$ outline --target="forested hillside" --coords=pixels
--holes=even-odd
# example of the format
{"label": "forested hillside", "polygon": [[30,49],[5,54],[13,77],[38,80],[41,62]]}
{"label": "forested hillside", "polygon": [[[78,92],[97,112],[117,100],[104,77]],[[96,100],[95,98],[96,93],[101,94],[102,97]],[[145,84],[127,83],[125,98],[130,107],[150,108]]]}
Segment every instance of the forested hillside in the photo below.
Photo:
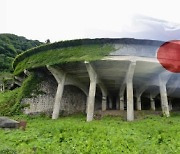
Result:
{"label": "forested hillside", "polygon": [[24,37],[19,36],[12,34],[0,34],[0,72],[8,72],[12,71],[12,62],[16,55],[17,55],[28,49],[41,45],[42,43],[37,40],[29,40]]}

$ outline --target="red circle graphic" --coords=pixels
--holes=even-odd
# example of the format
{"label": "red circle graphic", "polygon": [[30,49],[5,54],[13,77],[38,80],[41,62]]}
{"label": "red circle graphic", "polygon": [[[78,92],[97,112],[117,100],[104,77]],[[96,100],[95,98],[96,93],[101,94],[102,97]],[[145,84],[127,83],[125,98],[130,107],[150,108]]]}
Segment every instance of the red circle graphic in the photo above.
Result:
{"label": "red circle graphic", "polygon": [[180,40],[172,40],[174,41],[170,41],[165,43],[161,45],[157,52],[157,58],[161,65],[167,70],[174,73],[180,73]]}

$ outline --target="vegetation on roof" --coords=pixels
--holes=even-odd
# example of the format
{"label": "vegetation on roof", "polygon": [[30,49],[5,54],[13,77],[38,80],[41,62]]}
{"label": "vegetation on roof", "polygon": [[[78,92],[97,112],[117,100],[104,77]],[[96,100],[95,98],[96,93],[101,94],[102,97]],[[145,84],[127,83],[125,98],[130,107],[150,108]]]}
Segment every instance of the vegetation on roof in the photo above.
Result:
{"label": "vegetation on roof", "polygon": [[89,45],[106,44],[110,43],[120,40],[118,39],[80,39],[78,40],[72,40],[57,42],[50,44],[45,44],[38,47],[36,47],[32,49],[30,49],[25,52],[21,54],[16,57],[13,63],[13,67],[15,68],[17,64],[26,58],[38,53],[47,51],[52,50],[60,49],[61,48],[72,47],[85,45]]}
{"label": "vegetation on roof", "polygon": [[[129,38],[114,39],[106,38],[102,38],[100,39],[85,39],[73,40],[57,42],[50,44],[44,44],[38,47],[33,48],[26,51],[16,57],[13,63],[13,67],[15,70],[15,74],[19,74],[20,73],[25,69],[29,69],[39,67],[50,64],[56,64],[60,63],[76,61],[89,60],[97,60],[102,57],[108,55],[111,51],[115,51],[114,50],[113,44],[117,43],[130,44],[157,45],[163,42],[160,41],[152,40],[137,39]],[[50,58],[49,60],[46,58]]]}
{"label": "vegetation on roof", "polygon": [[[52,65],[65,63],[70,62],[84,61],[86,60],[91,61],[98,60],[109,54],[112,51],[114,51],[114,46],[111,44],[105,44],[99,43],[88,45],[89,44],[85,44],[74,46],[76,45],[71,44],[71,46],[66,47],[64,47],[68,45],[65,43],[66,45],[62,47],[52,48],[48,48],[50,47],[48,45],[37,48],[30,50],[19,56],[15,59],[14,64],[15,69],[14,74],[17,75],[22,72],[23,72],[24,69],[32,69],[45,66],[48,65]],[[46,50],[45,46],[46,48],[47,46],[48,50]],[[41,50],[43,49],[45,48],[45,50]]]}

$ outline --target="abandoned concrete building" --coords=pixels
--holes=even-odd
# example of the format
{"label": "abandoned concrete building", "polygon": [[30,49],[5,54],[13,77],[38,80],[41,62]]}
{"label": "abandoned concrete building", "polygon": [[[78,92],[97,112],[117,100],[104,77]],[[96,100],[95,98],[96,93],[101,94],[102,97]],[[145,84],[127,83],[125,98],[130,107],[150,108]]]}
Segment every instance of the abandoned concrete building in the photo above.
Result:
{"label": "abandoned concrete building", "polygon": [[[163,66],[157,57],[158,49],[165,43],[161,41],[133,39],[129,38],[123,38],[121,39],[87,39],[67,41],[44,45],[30,50],[18,56],[15,60],[13,64],[17,78],[23,74],[28,74],[30,72],[35,72],[41,77],[43,77],[43,81],[39,84],[39,88],[44,92],[29,98],[22,99],[22,103],[31,104],[23,111],[27,114],[39,112],[47,112],[52,113],[52,119],[56,119],[63,114],[67,115],[79,112],[83,112],[87,114],[87,121],[92,121],[94,116],[95,111],[100,110],[104,112],[107,110],[117,110],[117,112],[125,112],[127,116],[127,121],[134,121],[134,110],[152,110],[150,111],[162,110],[162,114],[168,117],[171,110],[179,110],[178,100],[180,97],[180,73],[170,71]],[[176,66],[168,64],[171,68]]]}

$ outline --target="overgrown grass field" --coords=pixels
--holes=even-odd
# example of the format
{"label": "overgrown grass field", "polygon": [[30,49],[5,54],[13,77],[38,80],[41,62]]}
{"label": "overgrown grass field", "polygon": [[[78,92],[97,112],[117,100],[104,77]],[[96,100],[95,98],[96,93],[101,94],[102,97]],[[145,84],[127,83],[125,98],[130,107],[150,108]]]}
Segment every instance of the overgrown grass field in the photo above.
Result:
{"label": "overgrown grass field", "polygon": [[104,117],[100,120],[95,120],[91,122],[85,122],[85,115],[78,115],[67,117],[62,117],[57,120],[52,120],[46,117],[37,117],[17,116],[12,118],[17,120],[21,120],[23,119],[27,121],[27,127],[25,131],[21,130],[8,130],[0,129],[0,154],[9,153],[22,153],[26,154],[37,153],[58,154],[62,153],[69,154],[73,153],[77,154],[84,153],[99,153],[108,154],[113,153],[117,154],[122,153],[150,153],[155,154],[176,153],[180,153],[180,114],[175,114],[168,118],[157,116],[149,116],[141,120],[137,120],[133,122],[128,122],[124,121],[119,117]]}

